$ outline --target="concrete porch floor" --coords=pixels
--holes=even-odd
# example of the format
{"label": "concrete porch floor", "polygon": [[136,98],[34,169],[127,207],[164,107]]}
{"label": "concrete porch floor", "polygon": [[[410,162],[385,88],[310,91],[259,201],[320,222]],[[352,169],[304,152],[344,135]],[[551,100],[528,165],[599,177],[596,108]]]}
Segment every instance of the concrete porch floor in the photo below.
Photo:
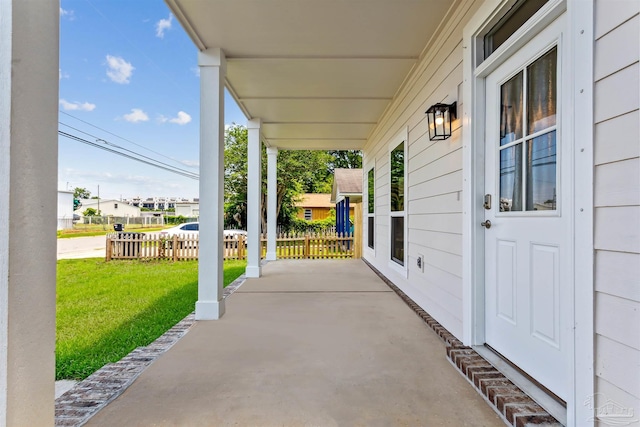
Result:
{"label": "concrete porch floor", "polygon": [[429,327],[361,260],[272,261],[263,267],[263,278],[247,280],[226,302],[226,314],[219,321],[198,321],[186,335],[141,374],[124,393],[89,420],[88,426],[491,426],[504,426],[503,422],[461,375],[447,362],[444,344]]}

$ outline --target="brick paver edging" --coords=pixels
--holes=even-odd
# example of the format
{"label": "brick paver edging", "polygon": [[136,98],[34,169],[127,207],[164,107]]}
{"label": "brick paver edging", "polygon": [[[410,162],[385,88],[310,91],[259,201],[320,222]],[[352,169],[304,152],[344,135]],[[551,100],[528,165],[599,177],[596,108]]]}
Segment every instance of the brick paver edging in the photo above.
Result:
{"label": "brick paver edging", "polygon": [[[137,348],[118,362],[106,365],[79,383],[55,400],[55,426],[64,427],[76,427],[84,425],[88,420],[100,410],[123,393],[145,369],[170,348],[183,336],[184,336],[195,322],[195,313],[191,313],[148,346]],[[224,289],[223,298],[227,297],[237,290],[245,280],[246,276],[242,275]]]}
{"label": "brick paver edging", "polygon": [[370,263],[363,258],[364,263],[370,267],[446,344],[446,351],[448,359],[456,368],[502,418],[507,424],[517,427],[539,426],[562,427],[560,423],[518,387],[508,379],[473,349],[464,345],[417,304]]}

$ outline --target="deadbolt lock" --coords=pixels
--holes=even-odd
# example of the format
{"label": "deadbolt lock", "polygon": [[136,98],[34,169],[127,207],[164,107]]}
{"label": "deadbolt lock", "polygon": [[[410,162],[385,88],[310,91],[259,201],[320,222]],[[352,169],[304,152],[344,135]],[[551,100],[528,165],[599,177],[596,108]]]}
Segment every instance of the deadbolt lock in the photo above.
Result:
{"label": "deadbolt lock", "polygon": [[491,194],[485,194],[484,199],[484,205],[483,205],[486,210],[490,210],[491,208],[491,201],[492,197]]}

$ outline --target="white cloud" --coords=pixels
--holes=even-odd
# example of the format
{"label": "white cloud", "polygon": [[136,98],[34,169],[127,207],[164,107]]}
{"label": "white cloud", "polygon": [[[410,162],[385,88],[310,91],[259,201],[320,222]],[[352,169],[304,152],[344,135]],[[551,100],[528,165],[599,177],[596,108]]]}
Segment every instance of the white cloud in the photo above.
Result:
{"label": "white cloud", "polygon": [[150,120],[148,116],[143,110],[135,108],[131,110],[132,112],[123,116],[124,120],[125,120],[132,123],[136,123]]}
{"label": "white cloud", "polygon": [[63,79],[64,78],[69,78],[69,74],[67,73],[62,72],[61,68],[60,70],[59,68],[59,80]]}
{"label": "white cloud", "polygon": [[129,83],[132,73],[135,68],[132,64],[126,61],[121,57],[115,57],[107,54],[106,58],[108,67],[107,76],[114,82],[118,83],[123,84]]}
{"label": "white cloud", "polygon": [[182,111],[177,112],[177,117],[170,119],[169,120],[170,123],[176,123],[174,124],[184,125],[190,122],[191,122],[192,119],[190,115]]}
{"label": "white cloud", "polygon": [[60,8],[60,16],[61,18],[65,18],[72,21],[73,20],[75,19],[75,15],[73,10],[66,10],[61,7]]}
{"label": "white cloud", "polygon": [[180,110],[175,118],[169,118],[163,115],[159,115],[157,119],[156,119],[158,123],[162,124],[167,122],[181,125],[184,125],[192,121],[192,117],[187,113]]}
{"label": "white cloud", "polygon": [[93,111],[96,107],[96,105],[91,103],[86,102],[82,103],[78,102],[69,102],[64,99],[60,99],[59,102],[63,109],[68,111],[70,110],[89,111]]}
{"label": "white cloud", "polygon": [[173,15],[169,13],[169,18],[167,19],[163,19],[159,20],[156,24],[156,36],[160,38],[164,38],[164,33],[166,30],[170,30],[172,26]]}
{"label": "white cloud", "polygon": [[197,67],[192,67],[191,70],[194,74],[196,77],[200,77],[200,67],[196,66]]}

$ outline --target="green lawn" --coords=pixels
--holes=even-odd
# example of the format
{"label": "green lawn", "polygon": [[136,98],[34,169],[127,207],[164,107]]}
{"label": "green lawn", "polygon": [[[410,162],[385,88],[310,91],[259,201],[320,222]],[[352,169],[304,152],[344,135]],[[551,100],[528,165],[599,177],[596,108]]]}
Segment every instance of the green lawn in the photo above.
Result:
{"label": "green lawn", "polygon": [[[106,364],[118,361],[136,347],[148,345],[194,310],[197,293],[197,261],[170,262],[166,261],[113,261],[106,263],[103,259],[92,258],[72,260],[59,260],[57,271],[57,292],[56,379],[83,379]],[[224,281],[225,287],[245,271],[246,261],[224,261]]]}
{"label": "green lawn", "polygon": [[[87,237],[105,235],[114,232],[113,225],[97,225],[84,225],[76,226],[72,229],[60,230],[57,231],[57,238],[64,238]],[[153,232],[162,230],[171,226],[144,226],[136,224],[125,225],[125,231],[148,232]]]}

